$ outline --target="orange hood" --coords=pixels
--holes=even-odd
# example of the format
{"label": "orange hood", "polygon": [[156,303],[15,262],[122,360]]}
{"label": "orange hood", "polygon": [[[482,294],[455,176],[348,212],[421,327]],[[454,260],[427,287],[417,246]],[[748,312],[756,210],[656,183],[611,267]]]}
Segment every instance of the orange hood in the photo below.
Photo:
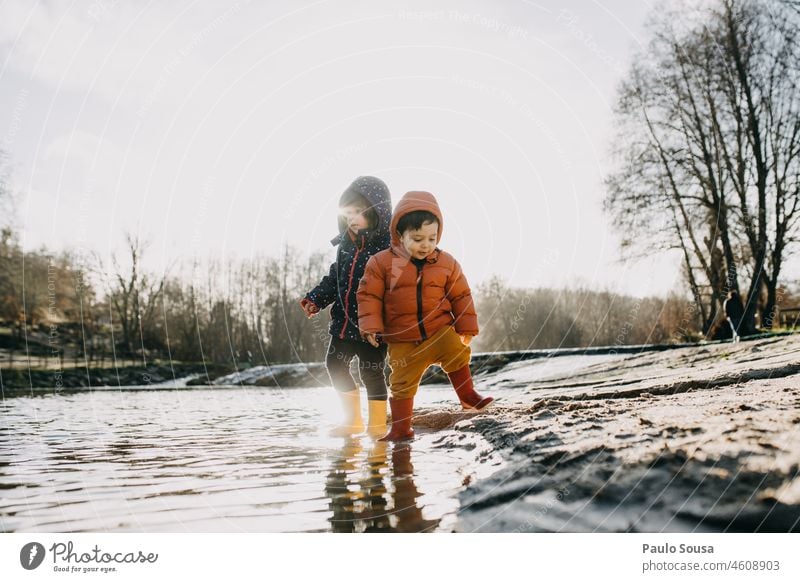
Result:
{"label": "orange hood", "polygon": [[441,211],[434,195],[429,192],[423,191],[410,191],[404,195],[398,203],[393,213],[390,228],[392,245],[402,249],[402,243],[397,232],[397,224],[401,217],[413,211],[423,210],[428,211],[436,216],[439,224],[437,235],[437,246],[441,238],[443,229],[443,220]]}

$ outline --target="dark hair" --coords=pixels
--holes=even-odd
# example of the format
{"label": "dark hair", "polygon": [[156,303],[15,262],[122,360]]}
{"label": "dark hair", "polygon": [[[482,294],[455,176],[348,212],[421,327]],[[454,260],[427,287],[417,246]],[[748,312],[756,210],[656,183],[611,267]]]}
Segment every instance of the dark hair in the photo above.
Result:
{"label": "dark hair", "polygon": [[[367,221],[369,230],[377,228],[378,224],[378,216],[374,207],[370,205],[369,201],[362,195],[356,191],[349,189],[343,193],[339,203],[340,208],[349,205],[365,207],[364,215]],[[339,218],[341,230],[346,230],[347,226],[346,220],[342,217]]]}
{"label": "dark hair", "polygon": [[402,235],[408,230],[419,230],[424,224],[428,223],[439,224],[438,218],[431,212],[424,210],[418,210],[407,213],[398,220],[397,226],[397,230],[400,235]]}

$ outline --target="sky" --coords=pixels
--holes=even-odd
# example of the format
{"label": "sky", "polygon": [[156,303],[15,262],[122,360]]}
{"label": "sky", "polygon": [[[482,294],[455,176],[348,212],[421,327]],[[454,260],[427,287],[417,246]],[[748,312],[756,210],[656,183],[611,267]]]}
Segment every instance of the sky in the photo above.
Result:
{"label": "sky", "polygon": [[473,286],[497,274],[516,287],[584,285],[641,296],[662,295],[681,286],[678,256],[658,253],[639,263],[620,263],[619,237],[602,211],[603,179],[610,168],[615,90],[637,50],[646,42],[644,23],[653,1],[584,1],[470,0],[431,2],[270,1],[266,2],[154,2],[107,0],[67,3],[5,0],[0,9],[0,148],[8,156],[7,176],[20,201],[17,213],[24,247],[120,253],[127,230],[150,242],[144,264],[155,271],[189,257],[277,255],[285,242],[307,253],[323,251],[333,260],[337,205],[341,192],[359,175],[376,175],[388,184],[395,204],[408,190],[428,190],[438,198],[445,220],[440,247],[456,256]]}

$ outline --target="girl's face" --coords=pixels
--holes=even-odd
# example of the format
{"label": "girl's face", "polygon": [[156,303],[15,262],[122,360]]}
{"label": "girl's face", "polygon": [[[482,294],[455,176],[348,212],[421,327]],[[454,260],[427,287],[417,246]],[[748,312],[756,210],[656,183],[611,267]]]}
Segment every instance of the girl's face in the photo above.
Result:
{"label": "girl's face", "polygon": [[428,256],[436,247],[438,231],[438,223],[424,223],[419,230],[408,229],[402,234],[401,239],[404,248],[408,251],[412,258],[422,259]]}
{"label": "girl's face", "polygon": [[355,234],[357,234],[359,230],[368,228],[368,221],[365,215],[367,208],[364,206],[354,204],[340,207],[340,215],[344,217],[350,230]]}

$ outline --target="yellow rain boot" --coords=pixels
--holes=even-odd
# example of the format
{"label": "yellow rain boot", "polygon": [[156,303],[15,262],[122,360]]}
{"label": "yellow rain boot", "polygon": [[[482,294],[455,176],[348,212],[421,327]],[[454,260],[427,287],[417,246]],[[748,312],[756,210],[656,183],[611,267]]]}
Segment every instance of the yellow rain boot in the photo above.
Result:
{"label": "yellow rain boot", "polygon": [[387,428],[386,424],[387,414],[386,400],[368,400],[368,410],[369,416],[368,420],[367,433],[372,437],[379,437],[386,434]]}
{"label": "yellow rain boot", "polygon": [[347,436],[363,432],[365,428],[361,413],[360,400],[360,390],[357,388],[348,392],[337,391],[342,405],[344,416],[344,420],[342,424],[330,432],[331,436]]}

